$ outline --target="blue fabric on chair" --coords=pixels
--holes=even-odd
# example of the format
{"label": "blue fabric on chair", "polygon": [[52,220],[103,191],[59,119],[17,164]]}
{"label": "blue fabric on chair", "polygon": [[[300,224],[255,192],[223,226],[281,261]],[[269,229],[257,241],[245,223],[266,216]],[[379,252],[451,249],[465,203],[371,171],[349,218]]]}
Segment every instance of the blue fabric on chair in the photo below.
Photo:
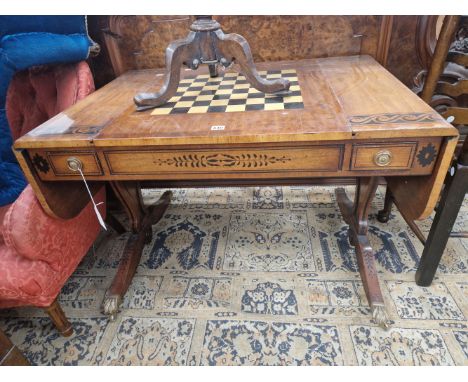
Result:
{"label": "blue fabric on chair", "polygon": [[86,18],[82,16],[0,16],[0,206],[8,204],[15,200],[27,184],[11,148],[13,142],[6,116],[5,105],[9,83],[15,73],[33,66],[49,64],[56,64],[81,61],[87,58],[92,42],[88,36],[86,26]]}

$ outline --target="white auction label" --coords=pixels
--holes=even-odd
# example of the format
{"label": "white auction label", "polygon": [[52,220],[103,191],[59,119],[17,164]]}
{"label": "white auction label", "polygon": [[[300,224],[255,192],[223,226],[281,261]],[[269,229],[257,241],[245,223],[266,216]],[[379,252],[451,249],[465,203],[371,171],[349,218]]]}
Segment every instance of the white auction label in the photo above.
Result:
{"label": "white auction label", "polygon": [[223,130],[225,129],[225,125],[213,125],[212,127],[211,125],[211,130]]}

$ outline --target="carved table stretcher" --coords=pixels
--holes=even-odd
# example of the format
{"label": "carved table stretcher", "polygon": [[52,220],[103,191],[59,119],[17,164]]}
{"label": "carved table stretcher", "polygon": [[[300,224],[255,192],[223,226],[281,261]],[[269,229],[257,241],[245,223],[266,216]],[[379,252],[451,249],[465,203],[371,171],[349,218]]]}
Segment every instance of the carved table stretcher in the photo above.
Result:
{"label": "carved table stretcher", "polygon": [[165,193],[158,205],[148,209],[142,204],[139,181],[151,181],[162,187],[231,185],[292,184],[325,177],[357,178],[355,202],[349,200],[341,188],[335,192],[344,219],[349,225],[349,238],[356,251],[361,276],[375,322],[386,327],[387,319],[374,261],[374,255],[367,236],[369,207],[380,177],[385,177],[400,209],[404,209],[412,219],[424,219],[433,210],[456,145],[458,132],[372,58],[368,56],[349,57],[257,64],[260,73],[269,78],[290,77],[292,94],[285,96],[268,96],[253,89],[233,71],[212,79],[203,69],[182,71],[182,81],[176,94],[167,104],[152,110],[137,112],[133,103],[133,96],[139,92],[155,92],[161,85],[163,71],[146,70],[128,72],[72,107],[53,118],[15,142],[14,148],[19,162],[45,210],[52,216],[66,219],[75,216],[90,199],[75,166],[80,165],[93,193],[107,181],[125,207],[134,231],[104,304],[105,313],[115,315],[119,304],[133,277],[143,246],[149,239],[152,224],[161,217],[170,200],[170,192]]}

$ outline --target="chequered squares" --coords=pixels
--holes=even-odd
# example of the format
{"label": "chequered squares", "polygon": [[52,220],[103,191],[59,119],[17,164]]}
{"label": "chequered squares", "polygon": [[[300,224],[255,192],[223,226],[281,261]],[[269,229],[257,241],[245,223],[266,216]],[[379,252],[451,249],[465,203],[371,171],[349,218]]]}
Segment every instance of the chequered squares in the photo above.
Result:
{"label": "chequered squares", "polygon": [[259,71],[261,77],[268,79],[284,78],[290,80],[290,93],[284,96],[263,93],[252,87],[244,76],[238,73],[226,73],[221,77],[210,78],[209,74],[181,80],[176,93],[168,102],[153,110],[152,115],[182,114],[189,113],[238,112],[257,110],[273,110],[304,109],[303,101],[296,71],[292,69],[285,69],[281,70]]}

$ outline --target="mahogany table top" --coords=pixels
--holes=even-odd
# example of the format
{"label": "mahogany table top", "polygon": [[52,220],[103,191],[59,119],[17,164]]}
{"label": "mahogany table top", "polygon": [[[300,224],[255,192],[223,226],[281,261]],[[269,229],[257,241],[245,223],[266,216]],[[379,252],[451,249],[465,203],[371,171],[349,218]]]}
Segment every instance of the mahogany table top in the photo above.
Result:
{"label": "mahogany table top", "polygon": [[[425,218],[431,213],[436,203],[455,148],[458,131],[370,56],[354,56],[257,64],[257,69],[271,76],[286,75],[292,79],[292,94],[281,99],[256,93],[232,69],[217,79],[209,79],[206,70],[183,70],[181,83],[175,99],[157,109],[137,112],[132,98],[139,92],[155,92],[162,86],[163,70],[144,70],[127,72],[110,83],[17,140],[14,145],[16,156],[43,206],[52,216],[69,217],[79,212],[80,204],[69,206],[66,201],[57,202],[64,190],[71,191],[67,181],[80,180],[79,175],[70,169],[68,162],[72,157],[81,161],[88,180],[96,182],[131,181],[198,181],[213,185],[222,180],[237,184],[244,180],[273,182],[283,179],[291,182],[320,177],[386,177],[400,209],[409,211],[407,215],[417,219]],[[55,211],[61,203],[60,213]]]}
{"label": "mahogany table top", "polygon": [[[456,130],[370,56],[352,56],[298,61],[257,64],[258,70],[283,70],[294,69],[297,73],[303,108],[276,110],[253,110],[238,112],[209,112],[154,115],[154,110],[136,112],[132,96],[141,91],[157,91],[162,83],[162,71],[154,70],[129,71],[80,102],[56,116],[15,142],[15,148],[49,148],[68,147],[203,144],[227,144],[296,141],[315,141],[423,136],[457,136]],[[195,72],[187,68],[181,78],[186,78],[205,73],[201,70]],[[213,130],[212,126],[223,126],[221,130]]]}

